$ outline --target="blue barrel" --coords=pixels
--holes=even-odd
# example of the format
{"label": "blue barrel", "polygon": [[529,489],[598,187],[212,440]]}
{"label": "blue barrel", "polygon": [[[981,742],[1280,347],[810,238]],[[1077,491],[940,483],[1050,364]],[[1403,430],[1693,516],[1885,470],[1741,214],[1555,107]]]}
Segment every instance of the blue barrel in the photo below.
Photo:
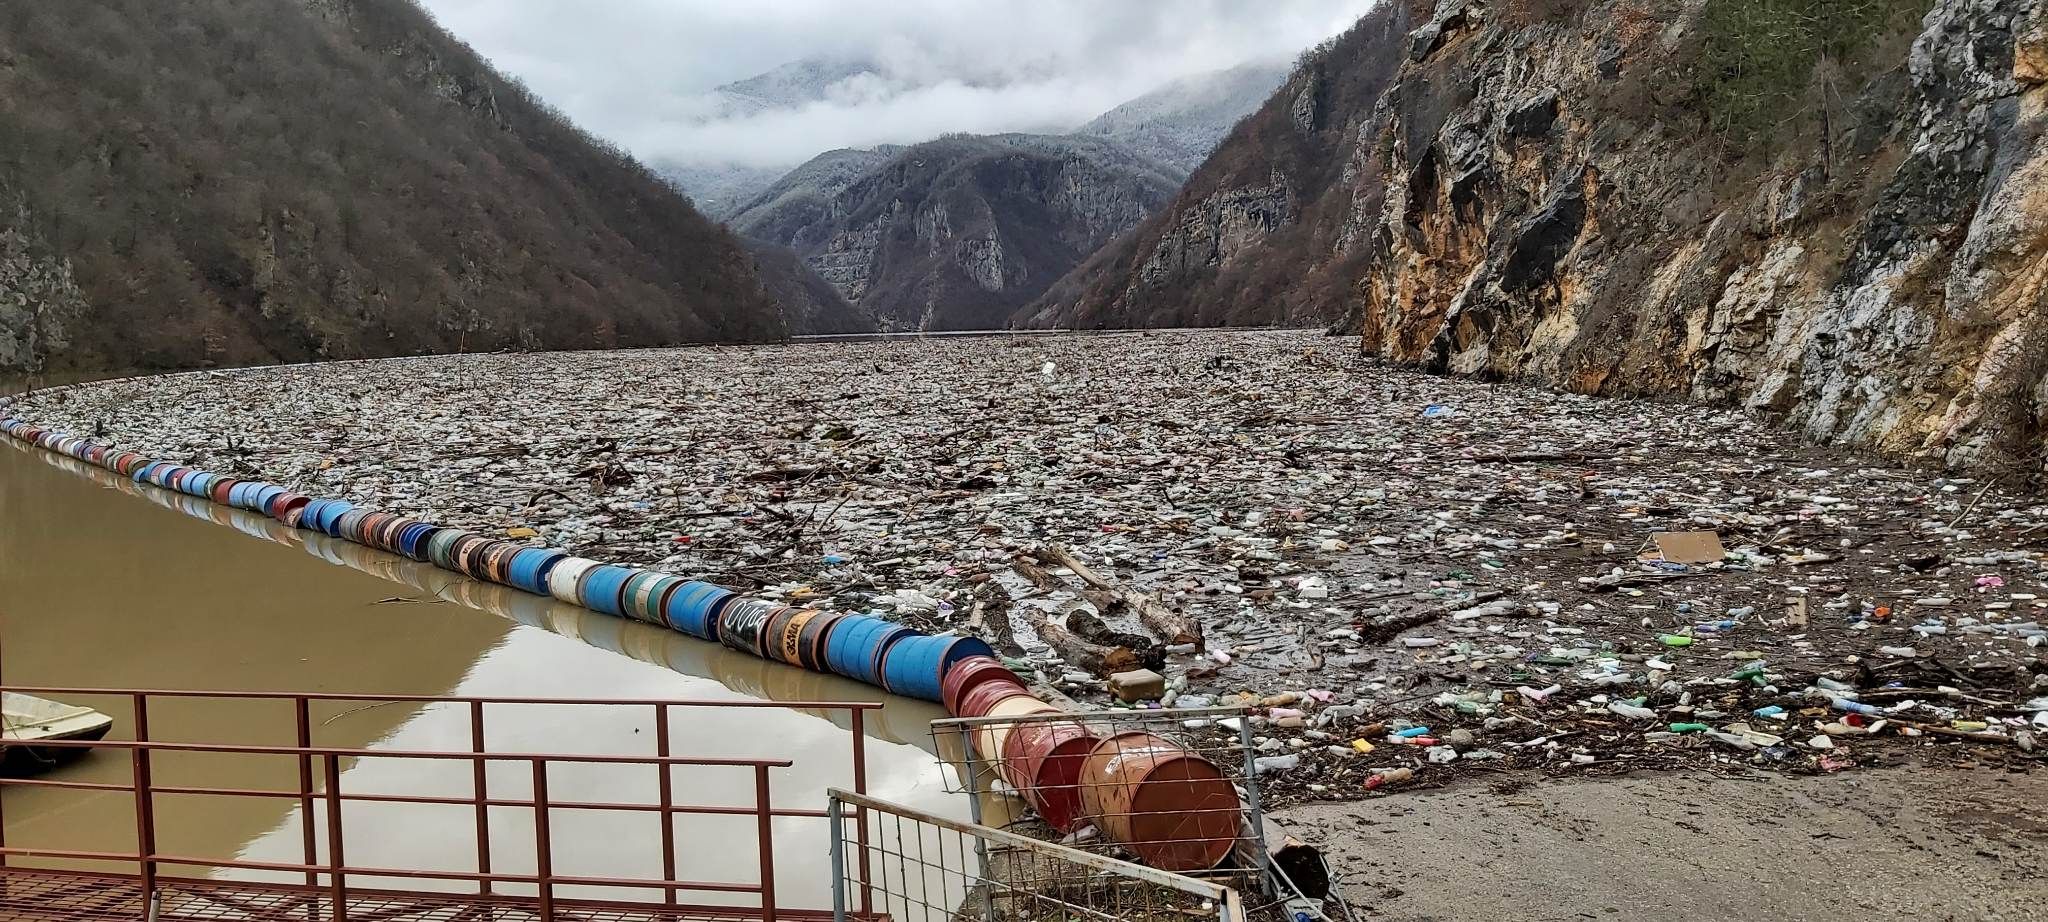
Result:
{"label": "blue barrel", "polygon": [[304,506],[300,513],[298,525],[305,530],[314,531],[320,530],[318,522],[323,509],[337,501],[329,499],[314,498]]}
{"label": "blue barrel", "polygon": [[880,685],[882,657],[889,645],[916,633],[913,629],[868,616],[857,616],[859,620],[847,619],[836,625],[827,639],[827,664],[834,673],[873,685]]}
{"label": "blue barrel", "polygon": [[704,640],[716,640],[712,621],[725,602],[734,597],[734,592],[717,585],[695,581],[685,583],[671,591],[664,606],[664,619],[671,628]]}
{"label": "blue barrel", "polygon": [[910,636],[897,641],[887,649],[881,677],[884,688],[897,694],[933,701],[943,701],[943,679],[954,663],[971,656],[993,656],[994,652],[987,644],[977,638],[953,636]]}
{"label": "blue barrel", "polygon": [[342,504],[340,500],[321,498],[311,503],[303,510],[300,521],[300,527],[310,531],[321,532],[325,531],[321,523],[328,514],[328,510]]}
{"label": "blue barrel", "polygon": [[425,562],[429,560],[428,543],[434,533],[441,530],[440,526],[429,523],[416,523],[409,526],[401,535],[399,544],[401,553],[412,559]]}
{"label": "blue barrel", "polygon": [[248,508],[253,511],[267,513],[270,503],[278,496],[286,492],[282,487],[267,483],[258,485],[256,490],[252,491],[249,498]]}
{"label": "blue barrel", "polygon": [[179,491],[189,495],[203,497],[208,495],[208,488],[212,479],[212,475],[202,471],[189,471],[179,482],[178,487]]}
{"label": "blue barrel", "polygon": [[135,471],[131,478],[135,481],[139,483],[147,481],[155,469],[155,468],[164,463],[159,461],[152,461],[143,465]]}
{"label": "blue barrel", "polygon": [[641,571],[627,567],[612,565],[604,565],[593,569],[583,577],[579,585],[579,596],[585,608],[615,616],[623,616],[623,590],[628,580]]}
{"label": "blue barrel", "polygon": [[525,548],[515,554],[507,568],[508,582],[516,588],[539,595],[548,595],[547,576],[556,563],[568,556],[566,552],[549,548]]}
{"label": "blue barrel", "polygon": [[341,519],[356,508],[351,504],[341,500],[331,500],[321,507],[316,523],[318,530],[334,537],[342,537],[339,528]]}

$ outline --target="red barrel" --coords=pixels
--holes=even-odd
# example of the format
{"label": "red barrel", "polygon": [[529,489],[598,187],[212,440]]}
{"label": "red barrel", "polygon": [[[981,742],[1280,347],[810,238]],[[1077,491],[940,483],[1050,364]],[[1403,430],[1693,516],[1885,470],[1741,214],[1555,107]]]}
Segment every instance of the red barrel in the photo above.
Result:
{"label": "red barrel", "polygon": [[1019,724],[1006,740],[1001,768],[1004,779],[1021,793],[1047,823],[1062,833],[1070,832],[1078,825],[1081,815],[1079,780],[1086,759],[1101,737],[1096,732],[1077,722]]}
{"label": "red barrel", "polygon": [[1097,741],[1082,765],[1079,781],[1082,811],[1106,837],[1128,848],[1144,865],[1177,872],[1213,869],[1232,850],[1242,819],[1242,806],[1232,785],[1212,762],[1163,737],[1134,730]]}
{"label": "red barrel", "polygon": [[233,488],[244,481],[236,479],[222,479],[214,483],[210,491],[210,499],[217,504],[225,505],[229,503],[229,495]]}
{"label": "red barrel", "polygon": [[980,685],[963,696],[956,716],[969,718],[986,716],[999,703],[1005,699],[1015,697],[1031,697],[1030,691],[1022,686],[997,682],[991,682]]}
{"label": "red barrel", "polygon": [[970,716],[961,713],[961,705],[967,693],[984,684],[991,682],[1006,682],[1016,686],[1020,692],[1026,687],[1000,660],[985,656],[975,656],[959,660],[947,671],[942,687],[942,702],[948,713],[957,716]]}
{"label": "red barrel", "polygon": [[396,517],[391,514],[378,511],[373,511],[363,517],[358,525],[359,543],[372,548],[385,549],[380,542],[380,530],[392,519]]}

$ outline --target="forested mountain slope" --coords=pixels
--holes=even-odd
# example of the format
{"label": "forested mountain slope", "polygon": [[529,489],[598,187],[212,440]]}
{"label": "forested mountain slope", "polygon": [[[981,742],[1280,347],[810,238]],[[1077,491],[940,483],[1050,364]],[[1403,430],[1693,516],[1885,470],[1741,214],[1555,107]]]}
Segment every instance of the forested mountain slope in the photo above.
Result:
{"label": "forested mountain slope", "polygon": [[0,3],[0,371],[153,369],[468,349],[602,347],[782,337],[786,327],[738,242],[624,154],[588,135],[488,65],[405,0],[69,0]]}

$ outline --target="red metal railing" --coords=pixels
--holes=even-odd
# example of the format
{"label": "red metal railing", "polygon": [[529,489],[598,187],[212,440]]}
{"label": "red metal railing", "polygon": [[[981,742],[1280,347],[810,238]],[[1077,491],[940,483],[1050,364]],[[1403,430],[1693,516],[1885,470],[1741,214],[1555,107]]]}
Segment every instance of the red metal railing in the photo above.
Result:
{"label": "red metal railing", "polygon": [[[474,884],[478,896],[489,897],[500,882],[533,885],[540,918],[553,919],[557,886],[584,886],[661,891],[660,906],[689,909],[679,898],[684,892],[757,894],[762,920],[778,918],[772,821],[784,817],[826,819],[826,810],[775,807],[771,802],[769,769],[792,767],[792,760],[673,756],[670,718],[677,709],[763,708],[849,711],[852,734],[852,778],[856,790],[865,791],[864,713],[881,705],[872,703],[407,696],[4,686],[0,690],[65,699],[93,696],[126,697],[132,709],[133,740],[35,742],[34,748],[126,751],[132,771],[129,784],[37,778],[0,778],[0,785],[130,793],[134,796],[136,849],[132,852],[20,847],[6,842],[4,816],[0,816],[0,873],[12,857],[131,864],[146,902],[168,878],[159,873],[166,865],[304,874],[303,892],[327,895],[332,922],[347,922],[351,878],[435,880]],[[162,853],[157,848],[155,801],[158,795],[205,795],[296,800],[304,859],[299,862],[257,861]],[[350,802],[473,807],[477,871],[469,872],[351,865],[347,862],[343,804]],[[484,731],[486,712],[490,705],[553,705],[651,708],[655,721],[655,753],[648,756],[486,751]],[[466,751],[337,748],[313,745],[313,702],[454,704],[467,706],[470,748]],[[662,876],[654,879],[563,875],[554,871],[551,817],[562,810],[659,815]],[[291,702],[295,732],[290,745],[240,745],[151,739],[149,724],[152,700],[170,698]],[[689,815],[754,816],[757,841],[757,877],[751,881],[679,880],[675,817]],[[295,757],[298,782],[295,790],[162,784],[153,777],[153,755],[165,752]],[[466,796],[345,792],[341,780],[342,759],[462,761],[471,764],[471,789]],[[658,771],[656,802],[553,800],[549,787],[549,766],[562,763],[650,766]],[[749,805],[677,804],[672,772],[678,766],[750,771],[753,796]],[[533,811],[535,873],[523,874],[493,869],[490,809],[523,808]],[[491,793],[485,767],[494,762],[531,765],[530,797]],[[323,858],[314,815],[321,806],[327,847]],[[863,893],[862,913],[872,905]]]}

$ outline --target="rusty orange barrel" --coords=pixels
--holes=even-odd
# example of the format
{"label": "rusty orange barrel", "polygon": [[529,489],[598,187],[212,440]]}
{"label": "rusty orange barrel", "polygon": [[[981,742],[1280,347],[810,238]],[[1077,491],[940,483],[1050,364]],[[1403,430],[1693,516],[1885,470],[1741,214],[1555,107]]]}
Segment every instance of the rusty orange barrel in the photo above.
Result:
{"label": "rusty orange barrel", "polygon": [[[1015,723],[997,722],[975,729],[974,734],[976,752],[982,761],[992,766],[1000,764],[1008,738],[1019,728]],[[1027,694],[1022,696],[1009,696],[998,701],[982,716],[990,718],[1018,718],[1041,713],[1056,712],[1060,709]]]}
{"label": "rusty orange barrel", "polygon": [[1021,724],[1009,736],[1005,744],[1001,769],[1004,780],[1018,790],[1048,824],[1063,833],[1072,831],[1081,819],[1080,791],[1078,784],[1085,760],[1102,737],[1082,723],[1063,722]]}
{"label": "rusty orange barrel", "polygon": [[829,672],[827,653],[829,636],[836,626],[848,617],[848,613],[838,612],[826,612],[803,623],[798,631],[795,664],[814,671]]}
{"label": "rusty orange barrel", "polygon": [[396,517],[391,514],[379,511],[371,511],[360,520],[357,527],[360,536],[354,540],[368,547],[383,549],[380,540],[381,529],[392,519]]}
{"label": "rusty orange barrel", "polygon": [[481,569],[477,566],[480,562],[480,552],[493,542],[489,538],[474,534],[469,534],[461,537],[450,545],[449,556],[455,571],[482,580]]}
{"label": "rusty orange barrel", "polygon": [[801,656],[806,627],[813,621],[826,615],[822,610],[811,608],[795,609],[781,621],[780,628],[773,634],[772,641],[777,645],[771,650],[772,658],[789,665],[804,666]]}
{"label": "rusty orange barrel", "polygon": [[797,607],[785,607],[775,610],[767,620],[763,630],[761,641],[761,651],[764,658],[779,662],[789,662],[782,656],[785,645],[785,636],[792,621],[800,614],[809,610]]}
{"label": "rusty orange barrel", "polygon": [[499,541],[490,543],[481,553],[482,565],[484,578],[491,582],[502,585],[509,585],[509,565],[512,558],[525,546],[514,542]]}
{"label": "rusty orange barrel", "polygon": [[1124,846],[1149,866],[1176,872],[1205,870],[1215,867],[1232,849],[1241,821],[1242,807],[1232,784],[1213,763],[1166,738],[1136,731],[1117,734],[1097,742],[1082,765],[1079,781],[1082,812],[1108,838]]}
{"label": "rusty orange barrel", "polygon": [[959,660],[951,665],[946,673],[942,689],[942,702],[947,712],[955,716],[973,716],[962,713],[961,705],[967,693],[984,684],[994,682],[1012,684],[1020,692],[1026,691],[1022,682],[999,660],[990,656],[971,656]]}

